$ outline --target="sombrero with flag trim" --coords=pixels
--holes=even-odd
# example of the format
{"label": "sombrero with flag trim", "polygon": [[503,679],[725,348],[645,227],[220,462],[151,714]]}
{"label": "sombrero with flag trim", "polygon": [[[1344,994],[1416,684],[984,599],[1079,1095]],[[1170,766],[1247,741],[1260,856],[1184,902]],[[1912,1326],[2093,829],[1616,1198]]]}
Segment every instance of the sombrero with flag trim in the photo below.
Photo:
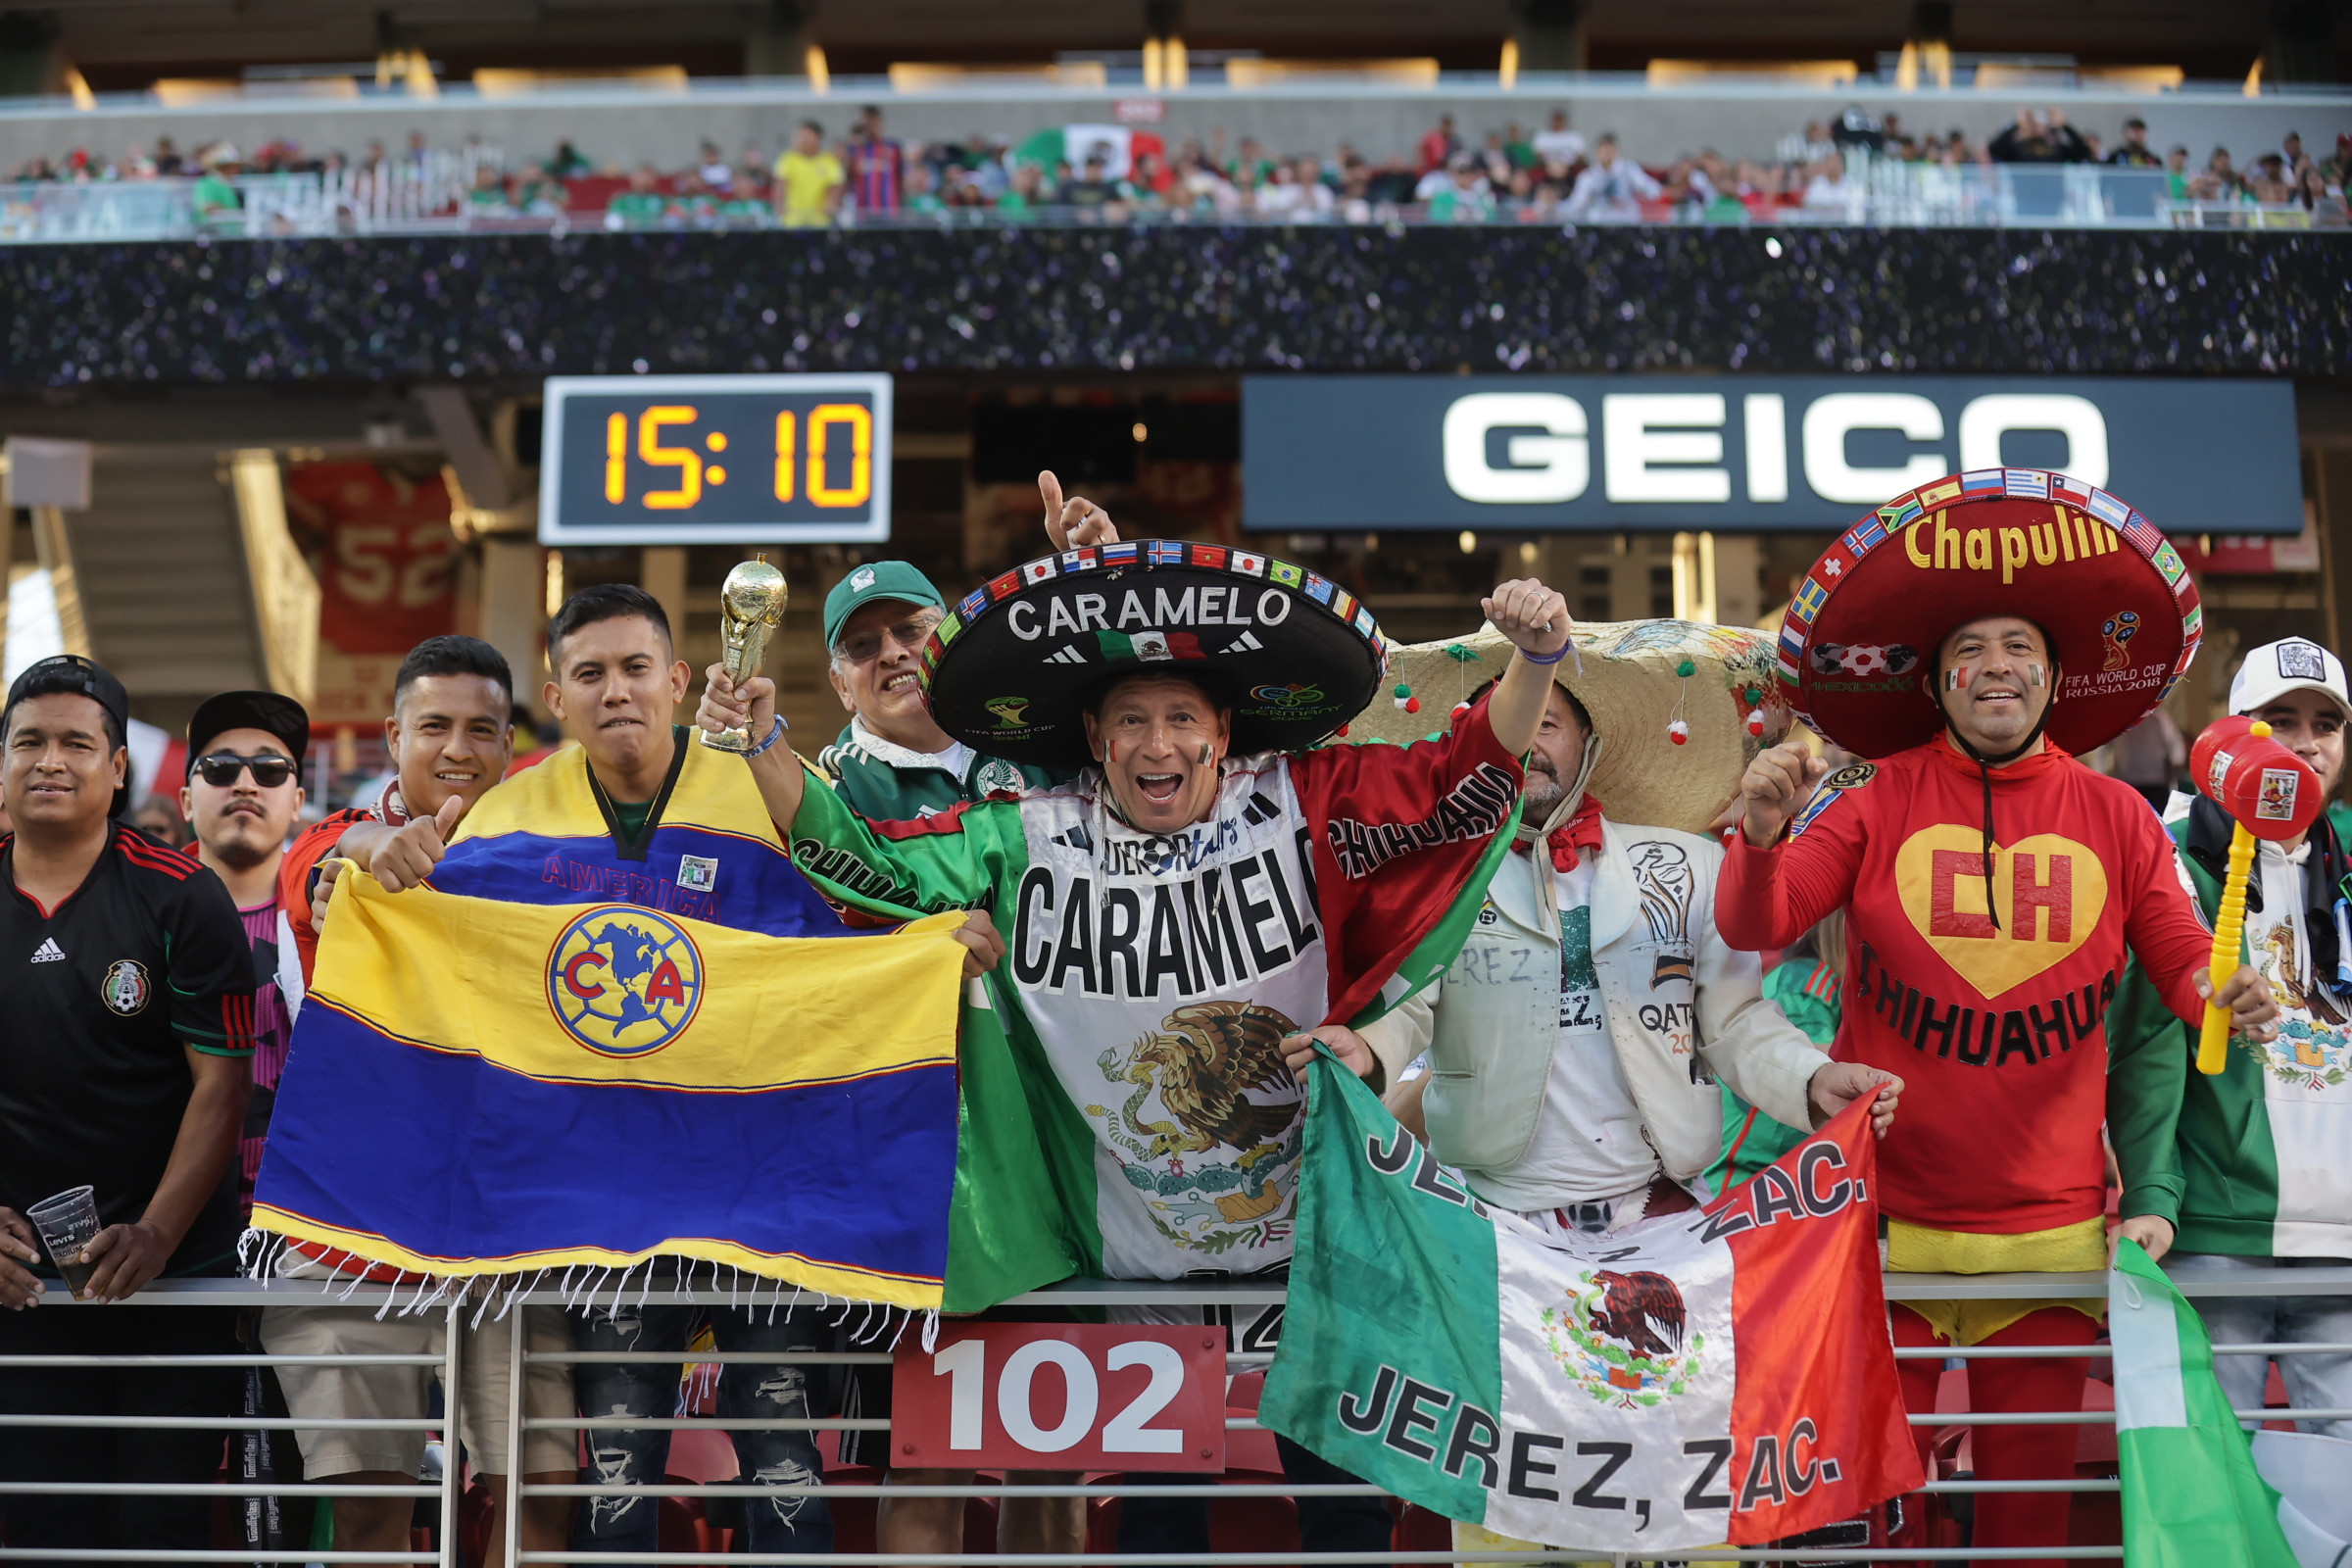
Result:
{"label": "sombrero with flag trim", "polygon": [[922,652],[922,679],[934,719],[949,735],[986,754],[1047,767],[1076,768],[1092,762],[1080,712],[1089,690],[1122,675],[1158,669],[1203,677],[1233,708],[1232,753],[1307,749],[1363,709],[1381,680],[1388,647],[1369,609],[1328,578],[1266,554],[1212,544],[1143,540],[1067,551],[1031,561],[998,577],[951,606]]}
{"label": "sombrero with flag trim", "polygon": [[[1553,679],[1582,702],[1602,744],[1588,786],[1612,820],[1701,833],[1734,794],[1748,762],[1787,728],[1789,720],[1775,685],[1772,638],[1763,630],[1662,618],[1626,622],[1577,622],[1571,629],[1578,657],[1552,666]],[[1391,648],[1390,687],[1349,722],[1346,740],[1408,743],[1447,727],[1449,710],[1507,668],[1515,648],[1491,626],[1461,637]],[[1670,727],[1679,719],[1685,727],[1679,740]]]}
{"label": "sombrero with flag trim", "polygon": [[2202,636],[2200,601],[2180,555],[2144,516],[2116,497],[2072,477],[2037,469],[2005,468],[1950,475],[1881,506],[1834,542],[1806,576],[1784,618],[1778,644],[1778,673],[1795,714],[1825,738],[1864,757],[1881,758],[1927,741],[1945,726],[1936,687],[1937,649],[1953,628],[1980,617],[2013,614],[2037,622],[2051,639],[2060,681],[2044,731],[2057,747],[2079,756],[2122,734],[2160,703],[2190,665]]}

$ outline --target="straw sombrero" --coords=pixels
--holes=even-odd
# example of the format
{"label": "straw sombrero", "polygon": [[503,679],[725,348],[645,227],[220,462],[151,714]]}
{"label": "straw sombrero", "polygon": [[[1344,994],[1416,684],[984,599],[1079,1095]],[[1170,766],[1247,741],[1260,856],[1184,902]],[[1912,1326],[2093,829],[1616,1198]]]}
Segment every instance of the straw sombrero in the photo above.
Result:
{"label": "straw sombrero", "polygon": [[[1554,665],[1553,677],[1584,705],[1603,745],[1588,785],[1612,820],[1702,833],[1735,792],[1747,762],[1787,725],[1776,692],[1772,642],[1764,631],[1670,619],[1577,624],[1571,633],[1580,658]],[[1506,668],[1514,649],[1499,632],[1487,628],[1460,638],[1391,647],[1391,685],[1348,726],[1348,740],[1411,742],[1446,725],[1449,710]],[[1687,728],[1679,743],[1672,728],[1679,719]]]}
{"label": "straw sombrero", "polygon": [[1061,552],[1010,569],[951,607],[924,648],[920,668],[933,718],[948,734],[985,754],[1045,767],[1076,769],[1093,761],[1080,713],[1089,691],[1108,681],[1149,669],[1201,676],[1233,710],[1232,754],[1307,749],[1330,734],[1373,698],[1388,646],[1369,610],[1332,580],[1262,553],[1207,544],[1144,540]]}
{"label": "straw sombrero", "polygon": [[1936,650],[1953,627],[1986,615],[2011,614],[2036,621],[2052,641],[2061,682],[2044,729],[2053,744],[2079,757],[2123,733],[2158,705],[2186,670],[2202,636],[2198,595],[2179,555],[2147,519],[2117,498],[2063,474],[2013,468],[1960,473],[1897,498],[1868,515],[1828,548],[1801,585],[1781,626],[1777,674],[1791,707],[1810,727],[1844,749],[1875,760],[1927,741],[1945,726],[1935,689]]}

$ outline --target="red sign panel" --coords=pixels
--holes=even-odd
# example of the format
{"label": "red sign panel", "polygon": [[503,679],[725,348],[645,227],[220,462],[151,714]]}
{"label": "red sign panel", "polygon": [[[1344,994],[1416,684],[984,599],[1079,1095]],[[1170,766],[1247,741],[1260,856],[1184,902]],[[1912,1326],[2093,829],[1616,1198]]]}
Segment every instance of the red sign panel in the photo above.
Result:
{"label": "red sign panel", "polygon": [[1225,1467],[1225,1330],[1220,1327],[1103,1326],[976,1322],[942,1324],[936,1352],[901,1348],[894,1365],[892,1463],[906,1468],[1219,1471]]}

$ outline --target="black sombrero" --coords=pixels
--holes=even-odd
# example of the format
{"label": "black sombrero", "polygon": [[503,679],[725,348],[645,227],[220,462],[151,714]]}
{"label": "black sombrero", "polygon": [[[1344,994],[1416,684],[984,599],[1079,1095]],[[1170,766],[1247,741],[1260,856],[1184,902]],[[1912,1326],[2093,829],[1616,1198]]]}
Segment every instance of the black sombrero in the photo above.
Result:
{"label": "black sombrero", "polygon": [[1778,673],[1796,715],[1837,745],[1873,759],[1930,740],[1945,723],[1934,687],[1936,653],[1951,628],[1989,614],[2021,615],[2044,627],[2059,664],[2059,697],[2049,710],[2046,732],[2053,743],[2078,757],[2124,732],[2158,705],[2187,669],[2201,639],[2200,599],[2179,554],[2146,518],[2119,499],[2077,479],[2043,470],[2010,468],[1956,474],[1893,499],[1838,538],[1815,564],[1783,619]]}
{"label": "black sombrero", "polygon": [[1075,769],[1092,761],[1080,715],[1088,690],[1118,676],[1158,668],[1204,677],[1233,705],[1233,754],[1306,749],[1334,732],[1369,703],[1383,675],[1387,645],[1369,610],[1328,578],[1262,554],[1216,545],[1143,540],[1045,556],[1006,572],[951,607],[923,650],[922,677],[934,719],[948,734],[983,753],[1036,765]]}

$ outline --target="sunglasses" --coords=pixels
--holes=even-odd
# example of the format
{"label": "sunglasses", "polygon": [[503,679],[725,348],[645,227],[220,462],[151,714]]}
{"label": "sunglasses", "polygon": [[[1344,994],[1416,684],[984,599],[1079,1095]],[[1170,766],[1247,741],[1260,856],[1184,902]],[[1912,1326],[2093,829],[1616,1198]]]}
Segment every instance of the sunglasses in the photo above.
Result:
{"label": "sunglasses", "polygon": [[226,752],[197,759],[195,769],[210,786],[225,788],[233,785],[241,773],[250,767],[256,785],[263,789],[272,789],[285,784],[292,775],[298,764],[290,759],[267,754],[248,757]]}
{"label": "sunglasses", "polygon": [[[940,612],[930,612],[912,616],[889,628],[886,635],[900,647],[911,653],[919,653],[942,619]],[[842,656],[852,663],[864,663],[877,658],[883,650],[885,632],[865,632],[842,640],[837,647]]]}

